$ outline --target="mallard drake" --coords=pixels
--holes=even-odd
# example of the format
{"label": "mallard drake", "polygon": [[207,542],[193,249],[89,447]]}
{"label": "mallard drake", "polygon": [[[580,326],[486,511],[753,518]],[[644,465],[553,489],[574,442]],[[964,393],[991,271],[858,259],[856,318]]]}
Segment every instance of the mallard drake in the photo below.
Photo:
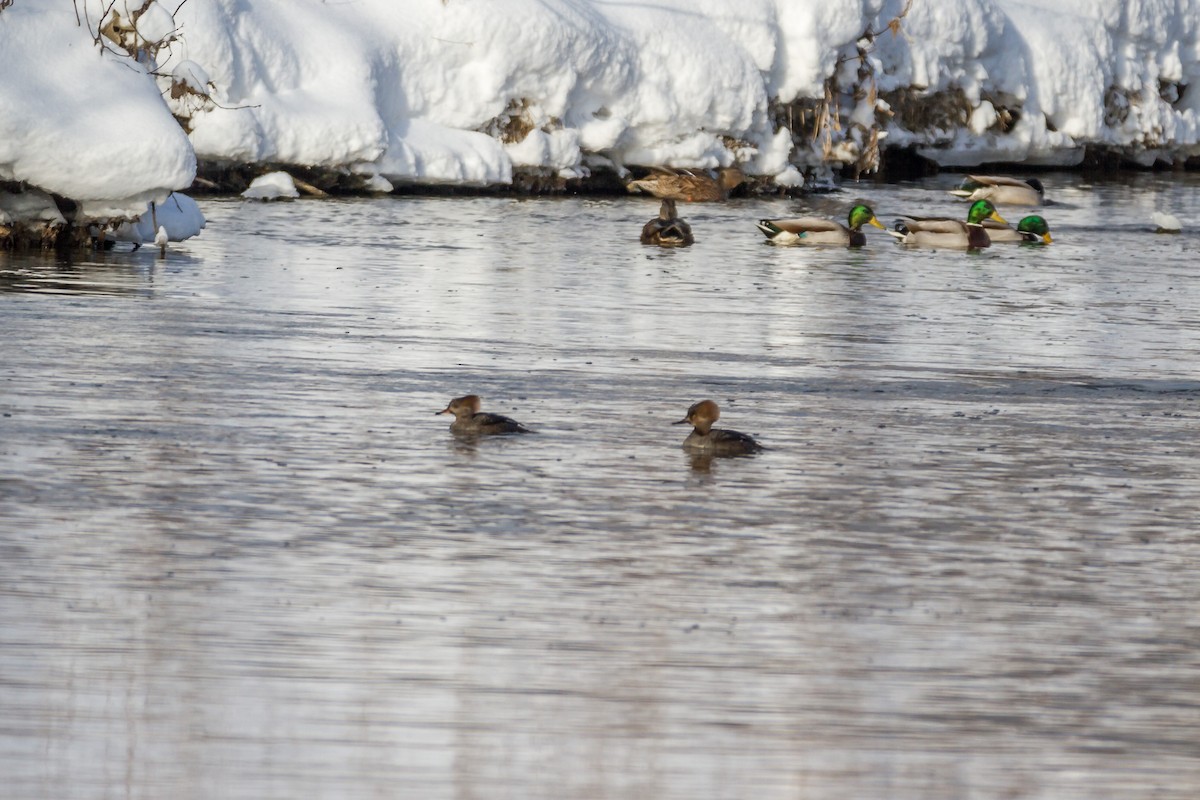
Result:
{"label": "mallard drake", "polygon": [[666,247],[677,247],[688,246],[694,243],[694,238],[689,224],[677,217],[676,202],[671,199],[662,199],[659,215],[645,224],[640,239],[643,244],[653,244]]}
{"label": "mallard drake", "polygon": [[865,246],[866,238],[861,228],[865,223],[886,230],[885,226],[879,222],[870,206],[858,201],[850,210],[847,225],[823,218],[811,217],[769,220],[765,219],[759,221],[756,227],[774,244],[829,244],[856,247]]}
{"label": "mallard drake", "polygon": [[480,411],[481,397],[472,394],[451,400],[446,408],[434,414],[453,414],[455,418],[449,427],[452,433],[467,436],[519,433],[531,433],[532,431],[517,421],[505,416]]}
{"label": "mallard drake", "polygon": [[887,231],[903,243],[938,248],[963,249],[980,249],[990,246],[990,238],[983,224],[984,220],[991,219],[1007,225],[989,200],[977,200],[970,207],[966,221],[944,218],[913,218],[897,221],[894,231]]}
{"label": "mallard drake", "polygon": [[949,193],[972,201],[983,199],[989,200],[994,204],[1038,206],[1045,204],[1045,191],[1041,182],[1036,177],[1024,180],[1003,176],[980,176],[970,175],[955,189]]}
{"label": "mallard drake", "polygon": [[1046,219],[1038,215],[1030,215],[1021,219],[1015,229],[991,219],[985,219],[983,225],[991,242],[1013,242],[1039,244],[1048,244],[1053,242]]}
{"label": "mallard drake", "polygon": [[660,198],[687,202],[718,201],[727,199],[731,191],[747,179],[738,167],[729,167],[720,169],[716,178],[684,171],[669,170],[664,168],[656,168],[652,173],[641,179],[629,182],[625,187],[631,192],[644,192]]}
{"label": "mallard drake", "polygon": [[684,441],[682,446],[692,452],[718,456],[747,455],[761,451],[763,447],[751,436],[736,431],[713,428],[712,425],[719,419],[720,413],[718,405],[713,400],[703,400],[692,405],[683,419],[671,424],[693,424],[693,430]]}

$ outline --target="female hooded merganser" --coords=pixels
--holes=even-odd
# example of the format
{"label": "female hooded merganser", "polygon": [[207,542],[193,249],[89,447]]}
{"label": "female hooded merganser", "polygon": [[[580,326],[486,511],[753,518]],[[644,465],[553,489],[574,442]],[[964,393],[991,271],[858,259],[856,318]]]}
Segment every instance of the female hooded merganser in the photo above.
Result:
{"label": "female hooded merganser", "polygon": [[721,415],[716,403],[710,400],[704,400],[693,405],[688,409],[687,417],[672,424],[691,424],[695,428],[683,442],[683,447],[689,451],[721,456],[732,455],[747,455],[761,451],[763,447],[753,437],[736,431],[711,428]]}
{"label": "female hooded merganser", "polygon": [[453,414],[455,418],[449,427],[452,433],[468,436],[519,433],[531,433],[532,431],[520,423],[506,416],[480,411],[481,399],[478,395],[468,395],[451,400],[447,407],[435,414]]}

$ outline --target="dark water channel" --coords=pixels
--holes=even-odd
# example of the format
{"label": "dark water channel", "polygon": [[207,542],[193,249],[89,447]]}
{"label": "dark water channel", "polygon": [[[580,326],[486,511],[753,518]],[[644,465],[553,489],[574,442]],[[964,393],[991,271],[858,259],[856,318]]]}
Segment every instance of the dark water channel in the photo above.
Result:
{"label": "dark water channel", "polygon": [[[661,251],[636,244],[655,202],[635,199],[396,198],[268,204],[204,201],[210,228],[159,260],[152,251],[104,254],[82,264],[0,254],[0,584],[0,770],[6,798],[613,798],[1192,799],[1200,788],[1200,176],[1147,176],[1091,186],[1076,174],[1046,175],[1053,246],[997,247],[977,255],[902,249],[874,230],[864,251],[770,247],[753,221],[811,210],[840,216],[855,193],[870,196],[879,214],[962,212],[943,179],[800,200],[745,200],[683,209],[698,238],[692,249]],[[697,462],[679,448],[684,410],[706,396],[722,404],[722,424],[757,435],[770,449],[754,458]],[[538,434],[461,443],[433,413],[469,391]],[[1185,220],[1183,235],[1153,235],[1149,216],[1160,207]]]}

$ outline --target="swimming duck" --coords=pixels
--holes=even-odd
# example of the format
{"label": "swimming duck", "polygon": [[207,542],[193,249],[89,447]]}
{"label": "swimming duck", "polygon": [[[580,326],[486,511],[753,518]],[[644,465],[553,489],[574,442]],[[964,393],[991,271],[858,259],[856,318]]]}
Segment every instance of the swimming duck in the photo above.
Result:
{"label": "swimming duck", "polygon": [[990,219],[985,219],[983,224],[991,242],[1014,242],[1038,244],[1048,244],[1053,242],[1046,219],[1038,215],[1030,215],[1021,219],[1015,229]]}
{"label": "swimming duck", "polygon": [[641,244],[654,244],[665,247],[688,246],[694,243],[694,238],[689,224],[677,217],[676,202],[671,199],[662,199],[659,215],[645,224],[640,238]]}
{"label": "swimming duck", "polygon": [[686,417],[672,424],[691,424],[695,428],[684,441],[682,446],[689,451],[720,456],[749,455],[760,451],[764,448],[751,436],[736,431],[711,428],[720,416],[718,404],[711,400],[705,400],[694,404],[688,410]]}
{"label": "swimming duck", "polygon": [[965,249],[980,249],[990,246],[990,238],[983,225],[984,219],[991,219],[1003,224],[1007,224],[989,200],[977,200],[970,207],[966,221],[943,218],[911,218],[897,222],[894,231],[887,231],[903,243],[938,248]]}
{"label": "swimming duck", "polygon": [[1041,182],[1036,177],[1024,180],[1003,176],[981,176],[969,175],[958,187],[949,193],[972,201],[986,199],[995,204],[1037,206],[1045,204],[1045,191]]}
{"label": "swimming duck", "polygon": [[453,414],[455,418],[449,427],[452,433],[468,436],[519,433],[531,433],[532,431],[520,423],[503,415],[481,412],[481,398],[476,395],[468,395],[451,400],[446,408],[434,414]]}
{"label": "swimming duck", "polygon": [[885,226],[879,222],[871,208],[860,201],[852,207],[848,216],[848,226],[835,221],[814,217],[768,220],[760,220],[756,225],[773,244],[831,244],[856,247],[865,246],[866,238],[861,229],[865,223],[886,230]]}
{"label": "swimming duck", "polygon": [[747,179],[738,167],[729,167],[720,169],[716,178],[684,171],[679,171],[657,168],[644,178],[629,182],[625,187],[631,192],[644,192],[660,198],[689,202],[712,201],[719,201],[727,199],[731,191]]}

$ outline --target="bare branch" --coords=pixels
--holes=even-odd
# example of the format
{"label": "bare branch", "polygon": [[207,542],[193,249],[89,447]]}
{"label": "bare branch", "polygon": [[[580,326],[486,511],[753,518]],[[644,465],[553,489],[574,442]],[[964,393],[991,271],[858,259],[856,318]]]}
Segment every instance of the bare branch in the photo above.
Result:
{"label": "bare branch", "polygon": [[893,36],[898,36],[901,31],[901,21],[910,12],[914,0],[906,0],[905,6],[898,15],[889,21],[883,28],[878,31],[872,31],[868,29],[867,35],[873,39],[882,34],[884,30],[890,30]]}

